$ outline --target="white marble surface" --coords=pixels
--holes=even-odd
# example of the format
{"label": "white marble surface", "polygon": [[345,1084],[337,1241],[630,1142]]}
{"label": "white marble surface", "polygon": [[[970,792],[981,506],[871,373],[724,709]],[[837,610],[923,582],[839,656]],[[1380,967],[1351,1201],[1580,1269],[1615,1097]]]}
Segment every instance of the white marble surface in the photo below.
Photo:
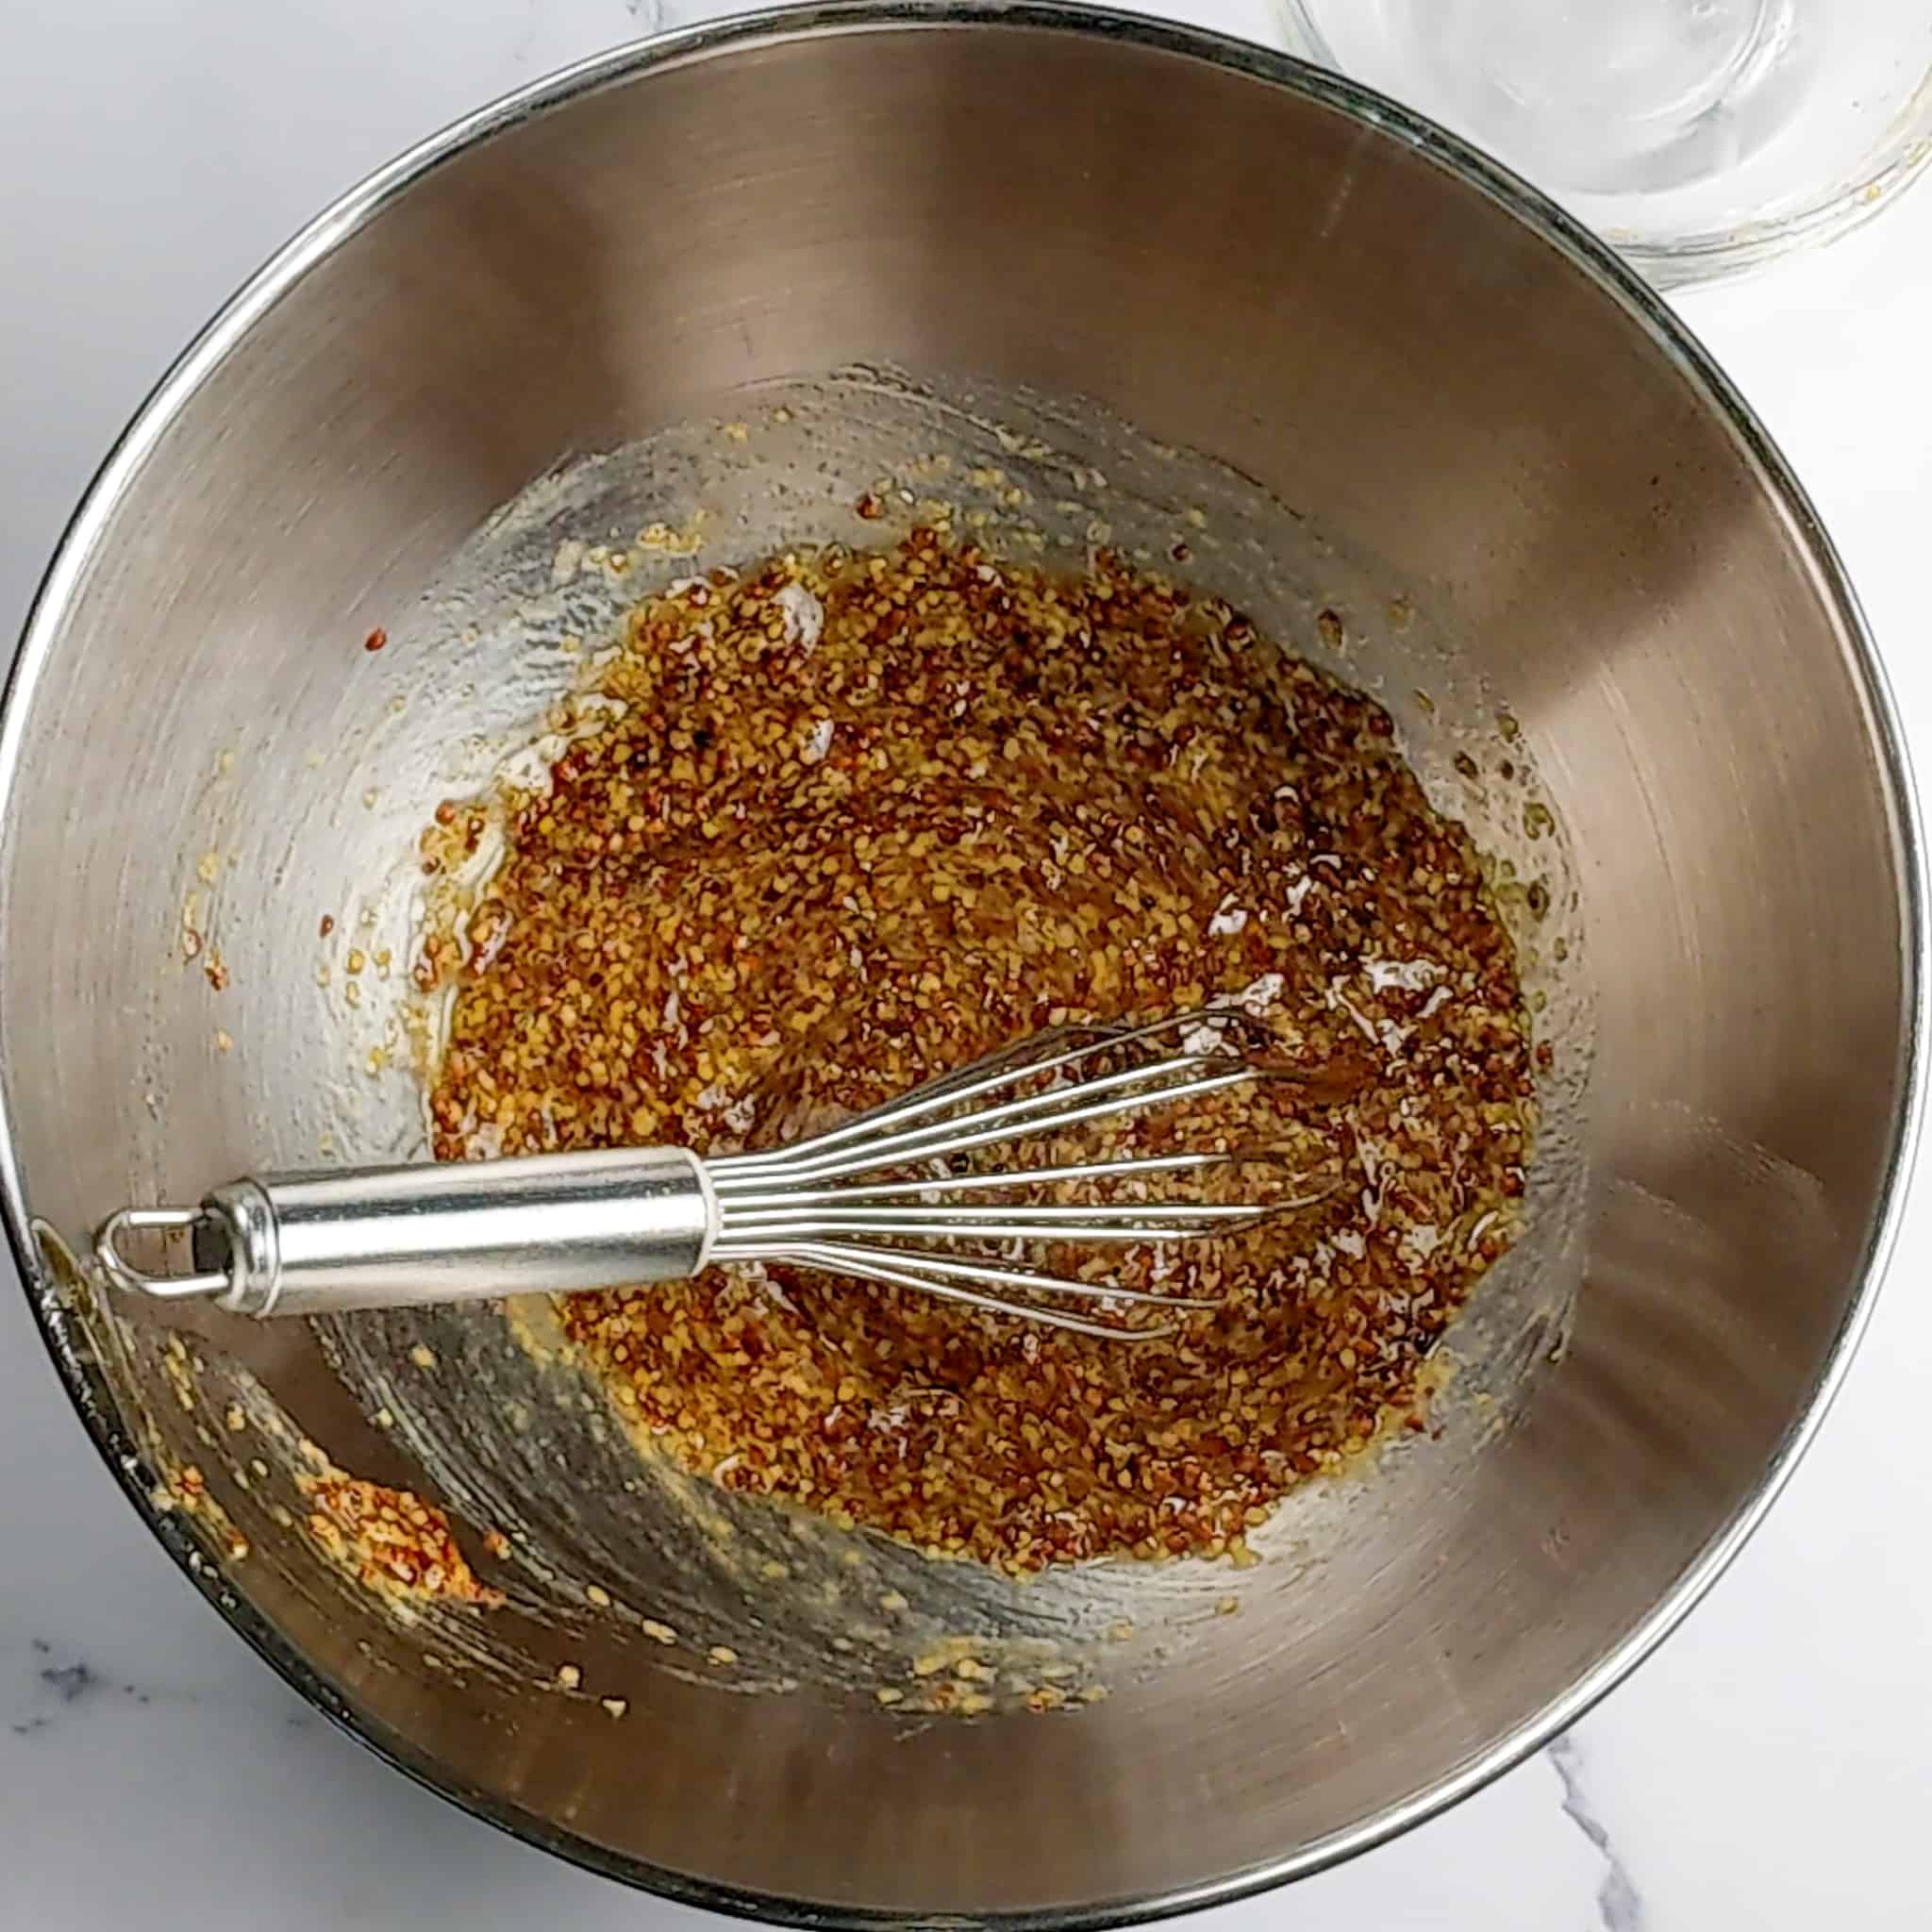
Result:
{"label": "white marble surface", "polygon": [[[1763,1531],[1679,1636],[1562,1743],[1410,1838],[1297,1888],[1188,1922],[1206,1928],[1374,1926],[1376,1932],[1773,1932],[1840,1922],[1873,1932],[1932,1924],[1932,1884],[1921,1833],[1932,1808],[1932,1449],[1920,1418],[1932,1392],[1932,1191],[1919,1192],[1867,1343],[1823,1436]],[[0,1287],[0,1931],[92,1932],[116,1924],[225,1928],[650,1927],[700,1919],[575,1872],[474,1823],[390,1772],[316,1718],[198,1603],[125,1507],[72,1416],[17,1296]],[[654,25],[654,0],[10,0],[0,13],[0,634],[16,627],[40,568],[92,465],[167,358],[247,270],[325,200],[391,152],[493,93]],[[1932,483],[1932,189],[1830,251],[1682,306],[1762,412],[1812,490],[1865,597],[1923,765],[1932,765],[1932,677],[1922,578]],[[1264,0],[1198,0],[1186,11],[1266,37]]]}

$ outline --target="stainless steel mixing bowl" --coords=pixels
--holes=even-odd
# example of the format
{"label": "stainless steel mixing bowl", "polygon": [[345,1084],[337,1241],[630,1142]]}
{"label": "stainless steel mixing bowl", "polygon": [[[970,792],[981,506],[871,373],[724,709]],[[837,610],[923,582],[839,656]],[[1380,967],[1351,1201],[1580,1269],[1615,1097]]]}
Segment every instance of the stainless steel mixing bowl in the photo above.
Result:
{"label": "stainless steel mixing bowl", "polygon": [[[479,1813],[591,1866],[683,1897],[821,1924],[941,1914],[1088,1923],[1197,1905],[1306,1872],[1387,1836],[1477,1786],[1579,1714],[1684,1614],[1767,1507],[1840,1376],[1890,1232],[1913,1113],[1924,931],[1915,838],[1897,732],[1842,573],[1788,470],[1696,343],[1616,262],[1515,180],[1386,102],[1258,51],[1117,17],[871,8],[776,16],[621,52],[488,109],[353,192],[262,272],[172,372],[107,465],[54,563],[13,672],[0,742],[0,973],[7,1223],[60,1374],[138,1509],[242,1635],[377,1751]],[[1191,575],[1384,694],[1433,791],[1492,847],[1556,1060],[1529,1233],[1458,1326],[1438,1433],[1291,1501],[1250,1568],[1106,1569],[1019,1589],[714,1496],[634,1455],[569,1360],[486,1311],[279,1327],[107,1304],[70,1260],[92,1224],[124,1199],[184,1199],[234,1172],[408,1151],[420,1118],[375,962],[362,1007],[343,1003],[344,943],[405,958],[412,837],[442,795],[478,782],[625,589],[564,545],[710,513],[706,560],[852,529],[850,504],[871,485],[978,493],[999,541],[1190,543]],[[320,1457],[443,1501],[506,1607],[398,1616],[306,1535],[299,1476]],[[948,1640],[1111,1693],[1076,1712],[908,1724],[873,1694]]]}

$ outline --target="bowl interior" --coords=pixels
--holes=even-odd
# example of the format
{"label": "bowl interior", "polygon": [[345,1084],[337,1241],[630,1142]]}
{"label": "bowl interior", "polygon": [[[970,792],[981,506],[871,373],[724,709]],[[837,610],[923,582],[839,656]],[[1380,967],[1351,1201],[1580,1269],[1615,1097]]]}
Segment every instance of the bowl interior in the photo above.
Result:
{"label": "bowl interior", "polygon": [[[152,408],[64,553],[28,638],[0,743],[0,980],[10,1213],[62,1364],[143,1507],[237,1624],[388,1752],[483,1811],[604,1868],[693,1896],[828,1913],[1074,1913],[1202,1898],[1332,1857],[1474,1779],[1615,1671],[1736,1534],[1810,1414],[1861,1295],[1908,1110],[1914,918],[1899,774],[1843,589],[1781,472],[1657,309],[1523,212],[1511,188],[1334,82],[1160,29],[841,16],[702,36],[561,82],[352,201],[216,330]],[[658,542],[620,574],[558,550],[701,525],[707,561],[867,531],[852,505],[881,485],[890,502],[943,496],[1014,552],[1075,560],[1096,534],[1159,558],[1185,532],[1193,579],[1384,699],[1430,792],[1493,855],[1553,1066],[1528,1232],[1454,1331],[1438,1433],[1291,1499],[1258,1540],[1258,1568],[1098,1566],[1022,1588],[726,1497],[639,1457],[535,1307],[275,1325],[106,1302],[70,1263],[94,1222],[124,1200],[189,1199],[234,1173],[423,1151],[399,970],[345,1006],[343,951],[408,959],[418,833],[441,798],[477,789],[643,585],[691,568]],[[401,1612],[345,1575],[306,1532],[297,1478],[317,1457],[444,1504],[505,1608]],[[951,1644],[1107,1693],[1076,1713],[911,1724],[873,1693]]]}

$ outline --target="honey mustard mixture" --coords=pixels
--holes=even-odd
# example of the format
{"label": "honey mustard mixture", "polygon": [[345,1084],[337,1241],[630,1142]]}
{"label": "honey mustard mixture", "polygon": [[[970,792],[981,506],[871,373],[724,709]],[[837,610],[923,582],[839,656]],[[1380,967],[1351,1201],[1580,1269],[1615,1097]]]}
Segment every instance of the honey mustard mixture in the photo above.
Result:
{"label": "honey mustard mixture", "polygon": [[[1109,1251],[1098,1264],[1125,1286],[1214,1298],[1173,1335],[1129,1345],[778,1264],[561,1302],[560,1316],[640,1434],[731,1490],[782,1497],[928,1549],[1021,1570],[1109,1555],[1247,1555],[1245,1534],[1292,1484],[1341,1463],[1387,1426],[1422,1426],[1418,1374],[1447,1322],[1513,1236],[1534,1118],[1530,1046],[1514,958],[1465,831],[1429,808],[1379,706],[1267,642],[1233,610],[1101,555],[1080,578],[1055,577],[917,530],[887,554],[808,551],[686,581],[641,605],[549,780],[508,796],[508,851],[458,939],[432,941],[418,979],[456,987],[432,1098],[439,1158],[672,1141],[712,1155],[780,1143],[1061,1020],[1158,1019],[1218,1003],[1291,1075],[1100,1129],[1108,1151],[1266,1150],[1275,1164],[1216,1171],[1227,1199],[1320,1193],[1318,1205],[1208,1242]],[[486,808],[450,803],[424,839],[426,866],[456,869],[485,837]]]}

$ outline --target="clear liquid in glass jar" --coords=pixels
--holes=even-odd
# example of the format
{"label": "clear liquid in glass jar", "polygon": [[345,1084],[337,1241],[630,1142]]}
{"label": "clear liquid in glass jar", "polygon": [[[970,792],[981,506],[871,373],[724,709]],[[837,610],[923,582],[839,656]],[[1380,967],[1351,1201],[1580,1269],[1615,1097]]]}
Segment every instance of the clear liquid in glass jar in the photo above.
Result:
{"label": "clear liquid in glass jar", "polygon": [[1903,0],[1283,0],[1291,45],[1399,99],[1475,142],[1557,197],[1662,282],[1689,280],[1774,251],[1790,239],[1848,225],[1916,169],[1932,150],[1932,6]]}

